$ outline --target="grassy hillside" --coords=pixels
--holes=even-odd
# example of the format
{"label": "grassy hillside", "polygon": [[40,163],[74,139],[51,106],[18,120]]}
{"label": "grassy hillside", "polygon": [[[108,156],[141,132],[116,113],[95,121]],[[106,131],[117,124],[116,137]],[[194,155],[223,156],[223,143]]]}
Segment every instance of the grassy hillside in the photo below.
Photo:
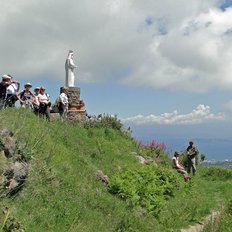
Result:
{"label": "grassy hillside", "polygon": [[[87,231],[91,232],[118,231],[176,231],[188,225],[199,221],[212,210],[220,208],[232,194],[232,182],[230,176],[222,180],[218,178],[209,178],[218,174],[206,173],[204,169],[200,170],[197,175],[189,182],[184,182],[182,176],[170,168],[168,164],[159,166],[149,165],[145,166],[140,164],[137,158],[131,153],[135,152],[146,153],[145,148],[138,148],[130,136],[120,131],[102,126],[85,128],[77,125],[71,125],[57,121],[50,123],[36,117],[28,111],[21,109],[8,109],[0,112],[0,128],[9,128],[25,147],[24,154],[29,161],[30,167],[28,178],[22,191],[10,198],[2,197],[0,204],[1,209],[8,208],[7,213],[0,213],[0,228],[5,232],[7,223],[11,224],[10,219],[21,223],[23,228],[27,231],[50,231]],[[103,184],[95,176],[96,170],[101,170],[109,176],[111,189]],[[154,201],[151,197],[159,195],[160,210],[153,212]],[[163,180],[162,186],[158,188],[155,184],[149,185],[160,172],[159,182]],[[117,183],[117,192],[112,191],[112,186]],[[150,179],[144,182],[144,177],[148,175]],[[142,184],[151,187],[147,188],[141,188]],[[163,185],[162,195],[160,189]],[[154,170],[159,167],[159,172]]]}

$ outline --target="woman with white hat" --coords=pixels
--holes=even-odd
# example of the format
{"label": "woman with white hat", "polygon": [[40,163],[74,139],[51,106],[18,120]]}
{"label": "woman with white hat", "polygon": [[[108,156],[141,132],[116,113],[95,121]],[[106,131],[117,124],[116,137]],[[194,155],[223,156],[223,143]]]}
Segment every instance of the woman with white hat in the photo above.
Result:
{"label": "woman with white hat", "polygon": [[34,90],[35,99],[34,97],[33,101],[34,113],[37,115],[39,115],[39,108],[40,104],[38,96],[40,92],[40,87],[36,87]]}

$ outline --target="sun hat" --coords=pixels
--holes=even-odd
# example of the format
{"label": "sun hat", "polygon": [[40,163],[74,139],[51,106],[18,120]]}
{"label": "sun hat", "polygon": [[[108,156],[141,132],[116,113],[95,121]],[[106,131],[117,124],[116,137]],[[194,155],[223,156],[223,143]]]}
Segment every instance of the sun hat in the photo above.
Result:
{"label": "sun hat", "polygon": [[42,86],[41,85],[40,89],[45,90],[46,88]]}
{"label": "sun hat", "polygon": [[2,77],[2,80],[7,80],[12,78],[6,74],[5,73]]}
{"label": "sun hat", "polygon": [[28,86],[32,87],[32,84],[28,82],[28,83],[25,84],[24,87]]}
{"label": "sun hat", "polygon": [[13,79],[13,77],[9,74],[6,75],[11,79]]}
{"label": "sun hat", "polygon": [[34,91],[39,90],[40,90],[40,87],[35,87]]}

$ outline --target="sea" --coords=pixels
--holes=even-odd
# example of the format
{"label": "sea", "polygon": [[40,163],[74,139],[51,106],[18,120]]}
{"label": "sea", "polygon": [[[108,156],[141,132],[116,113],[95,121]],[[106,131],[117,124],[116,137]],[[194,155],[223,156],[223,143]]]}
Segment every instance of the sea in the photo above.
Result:
{"label": "sea", "polygon": [[[207,160],[224,161],[232,161],[232,140],[228,139],[211,139],[199,138],[195,138],[193,139],[192,139],[195,145],[198,149],[199,150],[199,154],[203,154],[205,155]],[[171,157],[173,155],[175,151],[185,151],[188,146],[189,141],[185,138],[177,138],[161,137],[156,140],[159,143],[163,143],[167,146],[166,150]],[[151,138],[145,137],[136,136],[135,138],[144,142],[147,143],[153,139]]]}
{"label": "sea", "polygon": [[[195,144],[199,151],[199,154],[203,154],[206,155],[207,160],[214,160],[218,161],[231,160],[232,162],[232,142],[231,140],[221,139],[207,139],[195,138],[193,140]],[[164,143],[165,143],[167,147],[167,152],[172,153],[177,150],[178,151],[183,151],[187,148],[188,144],[189,141],[186,141],[186,139],[180,138],[178,139],[166,139]]]}

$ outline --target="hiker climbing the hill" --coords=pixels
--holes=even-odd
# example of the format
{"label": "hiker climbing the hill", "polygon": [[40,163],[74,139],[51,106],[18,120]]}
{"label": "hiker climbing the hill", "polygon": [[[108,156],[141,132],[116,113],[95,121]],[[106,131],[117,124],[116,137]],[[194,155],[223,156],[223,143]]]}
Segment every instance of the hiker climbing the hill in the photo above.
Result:
{"label": "hiker climbing the hill", "polygon": [[20,103],[22,107],[27,108],[33,109],[33,105],[32,103],[35,96],[34,95],[30,90],[31,86],[32,87],[31,83],[26,83],[24,86],[25,89],[18,94],[18,96]]}
{"label": "hiker climbing the hill", "polygon": [[7,87],[10,85],[10,78],[9,76],[5,74],[5,75],[2,76],[2,81],[0,83],[0,109],[1,109],[5,108],[6,92]]}
{"label": "hiker climbing the hill", "polygon": [[15,107],[16,100],[17,102],[18,100],[17,92],[18,92],[20,88],[20,83],[17,81],[13,80],[13,77],[12,76],[8,74],[9,78],[10,78],[9,83],[10,85],[7,87],[6,92],[6,107]]}
{"label": "hiker climbing the hill", "polygon": [[43,117],[44,116],[46,116],[47,120],[50,121],[50,105],[51,107],[50,96],[45,92],[45,88],[44,87],[40,87],[40,91],[39,91],[40,93],[38,95],[38,99],[40,104],[39,109],[39,115]]}
{"label": "hiker climbing the hill", "polygon": [[68,103],[67,88],[66,89],[65,87],[61,89],[61,92],[59,98],[59,103],[58,108],[60,115],[61,120],[63,121],[67,119],[68,107],[69,101]]}
{"label": "hiker climbing the hill", "polygon": [[187,160],[187,171],[190,175],[191,171],[192,168],[192,172],[194,176],[196,172],[196,157],[199,153],[198,149],[197,149],[192,141],[191,142],[190,140],[189,145],[186,150]]}

